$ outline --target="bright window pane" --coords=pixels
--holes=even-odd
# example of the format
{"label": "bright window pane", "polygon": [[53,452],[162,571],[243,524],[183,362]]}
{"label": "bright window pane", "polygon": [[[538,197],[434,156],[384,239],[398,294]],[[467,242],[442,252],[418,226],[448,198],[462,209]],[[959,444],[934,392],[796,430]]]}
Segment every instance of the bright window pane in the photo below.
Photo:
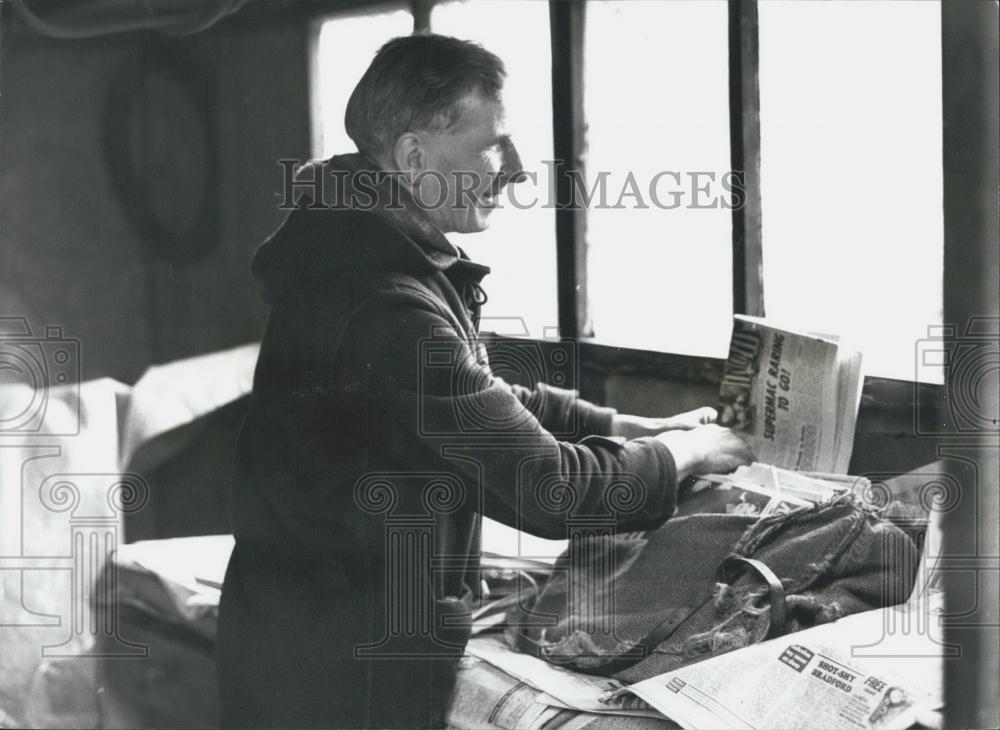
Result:
{"label": "bright window pane", "polygon": [[314,156],[320,159],[356,151],[356,147],[347,135],[344,126],[344,115],[350,95],[379,48],[391,38],[410,34],[414,28],[411,14],[403,9],[369,14],[337,16],[325,20],[320,27],[316,45],[313,70],[313,117],[315,121]]}
{"label": "bright window pane", "polygon": [[[479,233],[448,236],[476,261],[491,266],[492,272],[483,283],[490,298],[483,310],[482,328],[512,335],[523,334],[538,338],[553,334],[558,323],[555,231],[554,210],[546,208],[547,180],[545,161],[553,159],[550,35],[548,3],[535,0],[479,0],[436,5],[431,16],[432,31],[478,42],[504,60],[508,73],[504,96],[508,127],[526,170],[537,172],[538,185],[528,182],[507,188],[523,209],[515,208],[508,198],[502,202],[503,208],[492,213],[488,230]],[[538,205],[529,205],[537,196]]]}
{"label": "bright window pane", "polygon": [[769,318],[815,331],[837,333],[854,341],[864,352],[868,374],[913,380],[915,344],[942,318],[942,270],[943,262],[940,7],[938,2],[816,2],[771,0],[759,4],[761,152],[765,310]]}
{"label": "bright window pane", "polygon": [[[595,338],[603,343],[695,355],[725,357],[732,323],[732,230],[730,197],[720,185],[729,167],[728,47],[726,2],[700,0],[693,2],[588,2],[586,10],[585,63],[585,111],[588,128],[587,178],[593,184],[600,173],[607,173],[607,206],[591,203],[588,219],[588,286]],[[639,209],[635,196],[622,200],[623,208],[614,208],[632,173],[647,209]],[[693,193],[697,185],[708,192]]]}

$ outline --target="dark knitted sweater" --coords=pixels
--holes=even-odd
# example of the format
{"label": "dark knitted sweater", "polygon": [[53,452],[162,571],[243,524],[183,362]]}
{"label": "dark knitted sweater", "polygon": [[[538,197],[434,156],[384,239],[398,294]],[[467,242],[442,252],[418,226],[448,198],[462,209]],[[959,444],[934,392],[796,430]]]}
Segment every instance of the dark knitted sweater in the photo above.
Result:
{"label": "dark knitted sweater", "polygon": [[[471,262],[418,214],[402,190],[403,209],[341,210],[300,205],[256,253],[252,268],[271,307],[256,369],[251,408],[240,435],[232,491],[232,521],[236,544],[226,575],[219,618],[218,661],[225,724],[245,726],[440,726],[469,629],[469,608],[477,593],[480,514],[537,535],[562,539],[568,518],[614,519],[626,530],[659,526],[674,510],[677,471],[668,448],[651,438],[619,444],[595,436],[608,433],[613,412],[582,401],[570,391],[540,385],[534,390],[509,385],[492,374],[478,335],[479,285],[488,268]],[[365,160],[356,154],[330,160],[325,168],[357,171]]]}

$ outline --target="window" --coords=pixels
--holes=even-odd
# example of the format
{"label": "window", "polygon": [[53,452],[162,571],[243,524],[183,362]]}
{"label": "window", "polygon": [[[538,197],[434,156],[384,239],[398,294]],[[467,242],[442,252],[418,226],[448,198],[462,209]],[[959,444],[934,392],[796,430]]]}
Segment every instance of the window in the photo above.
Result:
{"label": "window", "polygon": [[[586,5],[584,52],[584,108],[587,130],[586,178],[591,185],[606,173],[607,205],[590,205],[587,218],[589,308],[595,339],[606,344],[700,356],[726,357],[732,319],[732,211],[720,183],[730,167],[729,141],[727,4],[723,2],[591,2]],[[642,201],[627,196],[616,206],[630,176],[634,175]]]}
{"label": "window", "polygon": [[324,20],[319,29],[314,56],[312,92],[314,129],[313,156],[319,159],[355,151],[356,147],[347,135],[344,126],[344,115],[350,95],[371,61],[378,48],[393,37],[410,34],[413,30],[413,18],[407,10],[398,9],[357,15],[336,16]]}
{"label": "window", "polygon": [[[888,3],[769,0],[758,4],[763,292],[765,315],[788,326],[838,334],[864,351],[868,375],[941,382],[941,370],[916,367],[916,346],[942,318],[943,217],[942,213],[940,3],[920,0]],[[596,343],[692,356],[725,358],[733,313],[733,205],[742,192],[730,175],[730,8],[725,0],[646,2],[587,0],[583,37],[583,112],[586,129],[585,159],[586,239],[574,242],[586,255],[586,282],[579,281]],[[527,170],[537,173],[537,182],[514,185],[485,233],[450,237],[476,260],[491,266],[483,329],[543,338],[559,322],[555,219],[552,203],[552,70],[549,3],[533,0],[438,1],[429,15],[431,30],[477,41],[503,58],[509,73],[505,96],[509,127]],[[403,8],[333,18],[322,24],[316,54],[317,155],[353,149],[342,128],[348,95],[376,49],[389,38],[412,31],[413,16]],[[509,195],[536,203],[520,210]]]}
{"label": "window", "polygon": [[[551,62],[548,3],[535,0],[479,0],[475,2],[454,2],[435,5],[430,19],[433,32],[476,41],[499,56],[506,65],[508,76],[504,91],[507,124],[525,169],[536,173],[538,183],[526,182],[508,187],[502,210],[492,213],[489,230],[476,234],[448,236],[476,261],[490,266],[493,272],[483,283],[489,299],[483,311],[483,329],[513,335],[524,334],[538,339],[553,334],[558,326],[556,256],[554,209],[547,205],[547,161],[553,160]],[[522,320],[526,330],[518,331]]]}
{"label": "window", "polygon": [[[837,333],[852,340],[863,350],[867,374],[915,380],[915,347],[931,326],[942,323],[943,250],[940,7],[938,2],[803,2],[767,1],[759,4],[759,31],[764,288],[766,315],[774,320],[814,330]],[[941,381],[941,371],[920,374]]]}

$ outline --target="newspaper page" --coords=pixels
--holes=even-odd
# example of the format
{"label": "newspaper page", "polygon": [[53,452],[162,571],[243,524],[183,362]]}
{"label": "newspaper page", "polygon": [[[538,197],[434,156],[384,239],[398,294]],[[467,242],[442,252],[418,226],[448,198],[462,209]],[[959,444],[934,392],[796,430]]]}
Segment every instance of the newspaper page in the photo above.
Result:
{"label": "newspaper page", "polygon": [[806,643],[798,636],[763,643],[737,653],[728,654],[632,685],[628,690],[685,728],[776,728],[821,727],[833,730],[841,728],[885,728],[915,701],[908,691],[885,676],[866,673],[854,663],[845,660],[832,648],[814,641]]}
{"label": "newspaper page", "polygon": [[855,350],[847,350],[840,342],[838,354],[838,406],[834,472],[847,473],[850,463],[858,414],[862,393],[864,378],[862,366],[862,352]]}
{"label": "newspaper page", "polygon": [[731,474],[706,474],[695,478],[689,490],[680,500],[676,516],[704,513],[763,515],[785,512],[800,507],[819,503],[847,493],[861,494],[871,483],[866,478],[798,472],[756,462],[739,468]]}
{"label": "newspaper page", "polygon": [[446,720],[449,727],[459,730],[482,730],[500,728],[504,730],[532,730],[543,726],[559,714],[560,709],[537,702],[540,691],[475,657],[467,656],[461,660],[458,668],[455,691],[446,714]]}
{"label": "newspaper page", "polygon": [[759,319],[737,315],[734,319],[733,332],[720,390],[720,424],[743,431],[760,461],[793,470],[836,472],[842,465],[837,463],[838,365],[838,345],[829,340],[777,329]]}
{"label": "newspaper page", "polygon": [[837,373],[838,387],[837,422],[838,426],[836,436],[835,453],[836,473],[847,473],[852,451],[857,416],[861,398],[864,379],[862,367],[862,352],[845,345],[845,341],[838,335],[824,333],[808,332],[810,336],[830,341],[838,345]]}
{"label": "newspaper page", "polygon": [[611,706],[602,702],[602,698],[609,692],[623,688],[624,684],[616,679],[576,673],[527,654],[515,651],[506,645],[501,637],[494,635],[474,637],[467,645],[466,653],[487,662],[498,669],[546,694],[557,707],[602,714],[619,714],[658,717],[659,713],[646,709],[637,710]]}

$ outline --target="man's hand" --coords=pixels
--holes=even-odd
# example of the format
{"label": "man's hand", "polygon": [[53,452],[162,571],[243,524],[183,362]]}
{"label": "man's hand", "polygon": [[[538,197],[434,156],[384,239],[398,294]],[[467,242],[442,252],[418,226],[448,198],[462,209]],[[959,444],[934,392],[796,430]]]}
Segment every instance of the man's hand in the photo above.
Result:
{"label": "man's hand", "polygon": [[665,419],[669,422],[668,430],[691,430],[703,425],[712,424],[716,423],[718,419],[718,413],[715,408],[706,406]]}
{"label": "man's hand", "polygon": [[748,444],[732,430],[712,423],[689,430],[675,430],[662,433],[655,437],[669,447],[676,463],[678,483],[688,476],[711,473],[728,473],[742,465],[752,463],[754,456]]}
{"label": "man's hand", "polygon": [[710,407],[703,407],[671,417],[663,418],[649,418],[620,414],[615,415],[612,424],[611,436],[623,437],[630,439],[648,436],[653,436],[671,430],[690,430],[702,425],[715,423],[718,417],[716,410]]}

